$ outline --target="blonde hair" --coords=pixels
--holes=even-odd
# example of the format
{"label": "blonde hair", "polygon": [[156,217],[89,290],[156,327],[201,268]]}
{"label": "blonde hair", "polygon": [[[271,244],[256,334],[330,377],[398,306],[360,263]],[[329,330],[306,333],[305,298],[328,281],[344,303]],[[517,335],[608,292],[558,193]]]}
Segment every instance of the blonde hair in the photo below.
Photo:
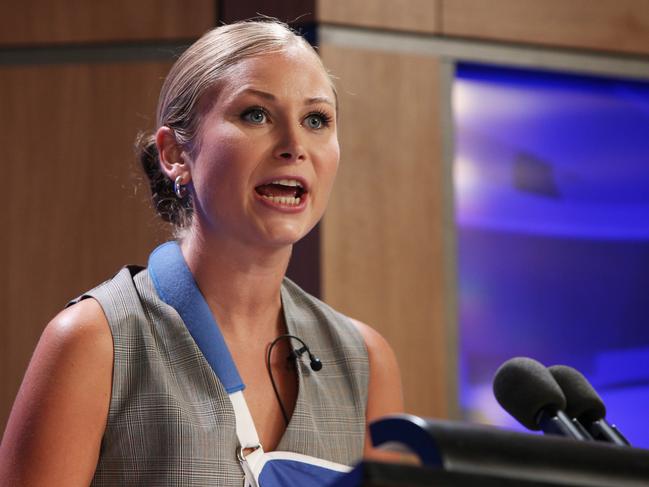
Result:
{"label": "blonde hair", "polygon": [[[261,21],[245,21],[218,27],[207,32],[184,52],[173,65],[161,89],[156,115],[157,127],[167,126],[173,130],[178,143],[191,152],[200,123],[199,103],[204,94],[215,87],[226,78],[230,70],[241,61],[255,56],[282,51],[292,46],[300,45],[312,51],[319,58],[308,42],[285,24],[275,20],[270,19]],[[179,200],[173,191],[173,184],[160,169],[160,163],[154,135],[140,135],[137,143],[141,164],[149,179],[153,203],[158,214],[181,230],[189,225],[193,211],[191,195]]]}

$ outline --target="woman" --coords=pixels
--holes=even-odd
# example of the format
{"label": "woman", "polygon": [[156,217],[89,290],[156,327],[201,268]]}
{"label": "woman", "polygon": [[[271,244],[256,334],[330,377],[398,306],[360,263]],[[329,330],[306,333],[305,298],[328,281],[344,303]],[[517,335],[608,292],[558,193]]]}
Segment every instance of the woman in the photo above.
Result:
{"label": "woman", "polygon": [[67,307],[48,324],[35,352],[18,395],[3,439],[0,475],[6,485],[241,485],[245,472],[248,482],[256,481],[248,470],[266,451],[285,450],[337,464],[351,465],[363,455],[375,456],[365,432],[366,424],[381,415],[402,411],[401,388],[396,358],[387,343],[368,326],[340,315],[284,278],[293,244],[308,233],[323,215],[338,166],[337,99],[333,85],[314,50],[284,25],[276,22],[245,22],[213,29],[187,50],[174,65],[162,89],[157,114],[158,131],[142,145],[141,159],[150,181],[157,212],[177,226],[178,239],[153,251],[147,269],[130,267]]}

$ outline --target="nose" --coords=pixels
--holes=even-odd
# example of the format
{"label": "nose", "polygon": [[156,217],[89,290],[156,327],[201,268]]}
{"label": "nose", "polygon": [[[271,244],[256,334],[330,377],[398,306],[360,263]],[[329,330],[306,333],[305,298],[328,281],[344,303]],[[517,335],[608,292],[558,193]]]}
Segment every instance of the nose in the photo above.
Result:
{"label": "nose", "polygon": [[283,161],[287,163],[292,163],[299,162],[306,159],[306,153],[305,148],[301,139],[300,127],[287,126],[282,129],[273,152],[275,158]]}

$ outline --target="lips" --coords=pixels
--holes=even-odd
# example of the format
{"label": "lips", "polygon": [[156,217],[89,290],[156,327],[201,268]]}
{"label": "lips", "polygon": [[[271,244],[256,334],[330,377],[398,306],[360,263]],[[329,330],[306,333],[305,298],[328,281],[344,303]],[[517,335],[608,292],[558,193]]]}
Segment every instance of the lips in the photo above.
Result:
{"label": "lips", "polygon": [[303,200],[307,192],[304,182],[300,180],[292,178],[279,178],[260,185],[254,188],[257,194],[267,201],[276,205],[295,207],[299,206]]}

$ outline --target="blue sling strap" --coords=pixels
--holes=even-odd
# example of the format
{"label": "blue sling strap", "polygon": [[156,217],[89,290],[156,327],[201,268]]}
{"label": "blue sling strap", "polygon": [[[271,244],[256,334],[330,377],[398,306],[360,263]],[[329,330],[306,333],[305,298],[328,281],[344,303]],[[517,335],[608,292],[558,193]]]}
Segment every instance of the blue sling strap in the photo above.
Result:
{"label": "blue sling strap", "polygon": [[232,358],[229,350],[208,305],[200,291],[176,241],[170,241],[156,248],[149,257],[148,266],[149,273],[160,298],[178,312],[189,332],[228,394],[238,391],[242,391],[245,387]]}

